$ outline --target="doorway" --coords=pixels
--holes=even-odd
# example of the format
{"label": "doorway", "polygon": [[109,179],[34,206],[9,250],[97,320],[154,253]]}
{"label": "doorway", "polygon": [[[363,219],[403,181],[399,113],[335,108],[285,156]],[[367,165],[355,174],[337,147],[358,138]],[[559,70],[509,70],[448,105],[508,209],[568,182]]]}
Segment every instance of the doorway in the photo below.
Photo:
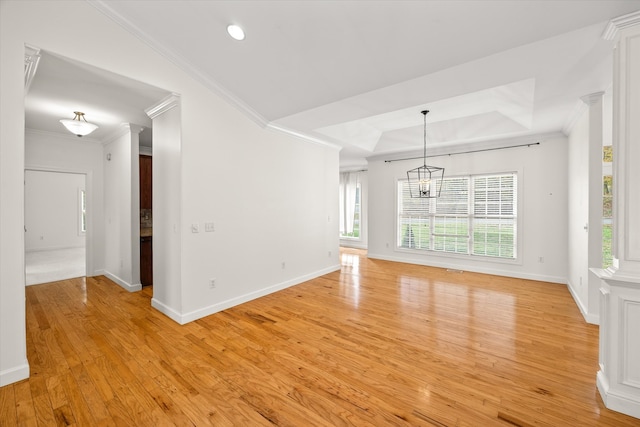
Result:
{"label": "doorway", "polygon": [[25,174],[25,259],[26,286],[86,276],[86,258],[87,209],[86,174],[78,173],[26,169]]}

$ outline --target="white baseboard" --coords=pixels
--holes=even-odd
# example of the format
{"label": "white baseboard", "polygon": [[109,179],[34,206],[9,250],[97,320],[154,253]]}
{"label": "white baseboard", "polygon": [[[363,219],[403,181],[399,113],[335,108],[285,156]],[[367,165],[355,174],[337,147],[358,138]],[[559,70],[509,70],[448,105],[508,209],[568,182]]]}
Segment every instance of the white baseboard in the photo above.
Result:
{"label": "white baseboard", "polygon": [[466,265],[463,267],[458,263],[451,263],[436,261],[431,258],[427,261],[420,260],[409,258],[397,257],[378,254],[368,252],[368,258],[404,263],[428,266],[440,268],[447,268],[472,272],[501,276],[562,284],[566,284],[567,282],[565,277],[554,276],[515,272],[510,270],[504,270],[497,268],[491,268]]}
{"label": "white baseboard", "polygon": [[359,249],[363,249],[365,250],[368,248],[367,244],[356,241],[342,240],[340,240],[340,246],[343,247]]}
{"label": "white baseboard", "polygon": [[579,309],[582,315],[586,322],[592,324],[599,325],[599,315],[588,314],[588,311],[578,296],[570,282],[566,285],[571,295]]}
{"label": "white baseboard", "polygon": [[152,306],[173,320],[180,324],[185,324],[249,301],[310,280],[338,270],[342,267],[337,264],[321,270],[270,286],[214,304],[186,313],[181,313],[157,300],[152,299]]}
{"label": "white baseboard", "polygon": [[608,409],[622,413],[640,419],[640,403],[635,396],[629,396],[614,392],[610,388],[608,380],[602,371],[598,371],[597,376],[597,387],[604,404]]}
{"label": "white baseboard", "polygon": [[140,284],[131,284],[127,282],[115,275],[107,271],[104,271],[104,276],[105,276],[119,285],[125,289],[130,292],[140,291],[142,289],[142,285]]}
{"label": "white baseboard", "polygon": [[159,311],[176,322],[180,324],[187,323],[182,321],[182,315],[168,306],[164,304],[155,298],[152,298],[151,303],[152,307],[156,308]]}
{"label": "white baseboard", "polygon": [[12,368],[0,371],[0,387],[7,385],[29,378],[30,372],[29,364],[27,360],[25,360],[22,365]]}

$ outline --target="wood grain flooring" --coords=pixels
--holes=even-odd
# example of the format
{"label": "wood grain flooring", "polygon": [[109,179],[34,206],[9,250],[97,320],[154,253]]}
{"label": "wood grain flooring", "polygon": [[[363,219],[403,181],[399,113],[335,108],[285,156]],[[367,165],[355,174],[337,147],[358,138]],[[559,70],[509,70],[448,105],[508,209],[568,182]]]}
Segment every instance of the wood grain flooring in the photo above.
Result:
{"label": "wood grain flooring", "polygon": [[368,259],[363,251],[342,249],[342,270],[181,326],[150,307],[152,288],[130,294],[104,277],[70,280],[27,287],[27,348],[32,377],[0,389],[0,425],[151,426],[521,426],[640,426],[640,420],[605,409],[595,387],[599,328],[585,323],[565,286]]}

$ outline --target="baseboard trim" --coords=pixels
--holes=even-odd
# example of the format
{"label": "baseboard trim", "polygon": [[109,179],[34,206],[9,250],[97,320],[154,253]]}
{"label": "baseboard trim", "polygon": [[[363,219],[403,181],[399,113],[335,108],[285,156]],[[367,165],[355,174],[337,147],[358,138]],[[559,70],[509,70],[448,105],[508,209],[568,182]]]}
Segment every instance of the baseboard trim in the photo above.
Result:
{"label": "baseboard trim", "polygon": [[622,413],[640,419],[640,402],[636,398],[611,391],[608,380],[602,371],[598,371],[597,376],[597,387],[604,404],[608,409]]}
{"label": "baseboard trim", "polygon": [[152,306],[173,320],[182,325],[216,313],[241,304],[270,294],[316,278],[335,271],[340,270],[341,266],[338,263],[329,267],[270,286],[214,304],[186,313],[181,313],[157,300],[152,299]]}
{"label": "baseboard trim", "polygon": [[12,368],[0,371],[0,387],[8,385],[29,378],[30,372],[30,368],[27,360],[25,360],[23,364]]}
{"label": "baseboard trim", "polygon": [[184,324],[181,314],[170,307],[164,304],[155,298],[152,298],[151,303],[152,307],[156,309],[179,324]]}
{"label": "baseboard trim", "polygon": [[340,246],[342,247],[367,250],[366,249],[368,248],[367,244],[356,241],[342,240],[340,240]]}
{"label": "baseboard trim", "polygon": [[508,270],[503,270],[495,268],[486,268],[467,265],[463,267],[457,263],[438,262],[431,259],[427,261],[382,255],[369,252],[367,258],[378,259],[388,261],[403,263],[428,266],[439,268],[448,268],[478,273],[517,278],[529,280],[541,281],[561,284],[566,285],[567,281],[565,277],[542,275],[526,273],[521,273]]}
{"label": "baseboard trim", "polygon": [[592,324],[599,325],[599,315],[589,314],[587,310],[577,294],[574,289],[570,282],[566,285],[571,295],[579,309],[582,315],[586,322]]}
{"label": "baseboard trim", "polygon": [[127,282],[115,275],[107,271],[104,271],[104,276],[105,276],[116,283],[127,291],[132,292],[140,291],[142,289],[142,285],[140,284],[131,284]]}

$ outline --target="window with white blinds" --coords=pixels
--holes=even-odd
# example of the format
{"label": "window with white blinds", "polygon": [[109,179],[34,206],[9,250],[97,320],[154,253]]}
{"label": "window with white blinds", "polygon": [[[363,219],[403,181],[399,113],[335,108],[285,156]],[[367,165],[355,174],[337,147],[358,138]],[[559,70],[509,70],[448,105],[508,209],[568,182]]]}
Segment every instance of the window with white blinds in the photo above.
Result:
{"label": "window with white blinds", "polygon": [[398,213],[397,248],[428,250],[453,253],[515,259],[517,255],[517,176],[514,172],[504,174],[466,176],[444,178],[440,197],[433,199],[410,198],[408,180],[398,180]]}

